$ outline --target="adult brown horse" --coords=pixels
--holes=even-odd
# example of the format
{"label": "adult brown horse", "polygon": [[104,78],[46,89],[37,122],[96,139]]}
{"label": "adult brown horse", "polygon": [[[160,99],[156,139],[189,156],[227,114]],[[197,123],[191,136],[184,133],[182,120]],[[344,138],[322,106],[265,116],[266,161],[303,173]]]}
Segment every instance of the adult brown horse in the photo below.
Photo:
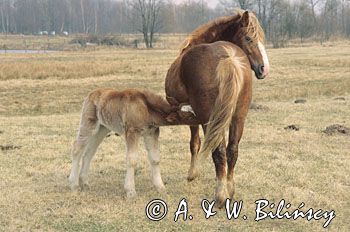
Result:
{"label": "adult brown horse", "polygon": [[[264,46],[264,33],[255,15],[246,11],[239,11],[236,15],[219,18],[196,29],[185,42],[180,54],[172,64],[168,71],[165,83],[166,94],[168,102],[173,105],[188,104],[192,107],[197,121],[192,123],[191,130],[191,166],[189,171],[188,180],[193,180],[197,175],[197,157],[205,157],[211,152],[215,166],[217,180],[216,195],[216,202],[221,207],[228,197],[233,197],[234,191],[233,171],[238,157],[238,145],[242,135],[245,120],[251,100],[252,69],[258,79],[262,79],[268,74],[269,66],[267,55]],[[200,149],[199,128],[200,123],[205,132],[203,145]],[[226,148],[225,135],[225,129],[229,129],[229,140]]]}

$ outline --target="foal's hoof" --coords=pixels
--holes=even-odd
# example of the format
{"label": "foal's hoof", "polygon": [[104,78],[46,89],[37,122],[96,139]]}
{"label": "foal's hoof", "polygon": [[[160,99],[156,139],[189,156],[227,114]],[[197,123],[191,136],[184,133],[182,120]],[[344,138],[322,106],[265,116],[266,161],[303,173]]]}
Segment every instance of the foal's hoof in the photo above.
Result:
{"label": "foal's hoof", "polygon": [[128,193],[126,195],[128,199],[131,199],[136,197],[137,195],[135,190],[131,190],[126,192]]}
{"label": "foal's hoof", "polygon": [[156,186],[156,190],[160,193],[166,193],[166,189],[164,185],[160,185],[162,186]]}
{"label": "foal's hoof", "polygon": [[70,188],[72,192],[78,192],[79,188],[80,188],[79,185],[70,185]]}
{"label": "foal's hoof", "polygon": [[80,187],[82,191],[87,190],[91,189],[90,188],[90,185],[87,183],[80,183]]}

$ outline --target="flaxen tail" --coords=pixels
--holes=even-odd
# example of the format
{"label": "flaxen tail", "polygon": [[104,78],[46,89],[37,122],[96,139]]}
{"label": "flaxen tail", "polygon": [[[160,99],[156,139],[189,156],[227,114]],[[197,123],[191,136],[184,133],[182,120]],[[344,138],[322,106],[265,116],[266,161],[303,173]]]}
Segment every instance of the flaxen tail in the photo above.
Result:
{"label": "flaxen tail", "polygon": [[200,149],[199,153],[199,157],[205,158],[215,149],[219,146],[223,139],[224,138],[226,129],[230,126],[233,114],[235,111],[238,98],[241,89],[243,84],[243,73],[242,69],[244,68],[241,62],[239,57],[235,57],[234,51],[230,48],[226,48],[229,55],[227,58],[221,60],[218,65],[216,71],[216,78],[218,85],[218,95],[216,99],[214,107],[211,113],[204,138],[203,146]]}

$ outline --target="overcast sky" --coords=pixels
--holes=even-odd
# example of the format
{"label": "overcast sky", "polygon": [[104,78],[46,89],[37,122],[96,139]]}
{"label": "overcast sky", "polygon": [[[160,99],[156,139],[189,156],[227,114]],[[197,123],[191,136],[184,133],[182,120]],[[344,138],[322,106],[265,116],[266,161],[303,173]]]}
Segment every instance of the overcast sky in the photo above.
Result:
{"label": "overcast sky", "polygon": [[[219,0],[204,0],[202,1],[207,2],[210,7],[215,8],[215,7],[219,2]],[[188,1],[189,0],[173,0],[177,3],[180,3]],[[201,1],[199,0],[194,0],[197,1]]]}
{"label": "overcast sky", "polygon": [[[202,1],[207,2],[210,7],[215,8],[218,3],[219,5],[219,0],[204,0]],[[174,0],[174,2],[179,3],[185,2],[188,1],[196,1],[198,2],[202,0]],[[292,2],[296,2],[298,0],[292,0]],[[350,2],[350,0],[345,0],[349,2]],[[303,0],[305,1],[307,0]]]}

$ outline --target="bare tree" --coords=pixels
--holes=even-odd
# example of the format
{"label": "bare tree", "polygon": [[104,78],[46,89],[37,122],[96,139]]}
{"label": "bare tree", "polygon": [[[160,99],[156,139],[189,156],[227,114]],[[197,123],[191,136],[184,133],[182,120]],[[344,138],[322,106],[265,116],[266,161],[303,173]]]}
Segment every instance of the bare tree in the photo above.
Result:
{"label": "bare tree", "polygon": [[316,21],[316,14],[315,9],[317,5],[322,1],[320,0],[309,0],[309,5],[310,5],[313,18],[314,21]]}
{"label": "bare tree", "polygon": [[226,7],[231,8],[238,7],[242,9],[250,9],[253,5],[253,1],[251,0],[219,0],[220,4],[224,5]]}
{"label": "bare tree", "polygon": [[301,42],[310,39],[318,39],[322,42],[332,37],[350,37],[350,1],[346,0],[219,0],[223,3],[214,9],[208,6],[205,0],[184,0],[180,2],[173,0],[0,0],[0,33],[12,33],[35,34],[41,31],[54,31],[59,32],[68,31],[72,33],[84,33],[105,34],[116,33],[120,34],[138,31],[142,33],[146,47],[153,47],[155,32],[176,33],[188,33],[200,25],[222,15],[233,14],[232,8],[238,7],[255,11],[266,34],[266,38],[276,47],[285,46],[288,40],[299,38]]}
{"label": "bare tree", "polygon": [[85,2],[84,0],[80,0],[80,7],[81,11],[82,23],[84,33],[87,33],[87,31],[85,19],[85,11],[84,2]]}
{"label": "bare tree", "polygon": [[143,34],[145,44],[147,48],[152,48],[153,46],[154,35],[160,28],[159,15],[160,9],[162,2],[161,0],[130,0],[129,3],[133,10],[134,21],[139,25],[135,25],[137,30]]}
{"label": "bare tree", "polygon": [[4,2],[1,2],[0,8],[1,18],[1,22],[2,30],[3,34],[5,31],[5,33],[7,32],[5,26],[5,21],[4,8],[5,8],[4,4],[5,6]]}

